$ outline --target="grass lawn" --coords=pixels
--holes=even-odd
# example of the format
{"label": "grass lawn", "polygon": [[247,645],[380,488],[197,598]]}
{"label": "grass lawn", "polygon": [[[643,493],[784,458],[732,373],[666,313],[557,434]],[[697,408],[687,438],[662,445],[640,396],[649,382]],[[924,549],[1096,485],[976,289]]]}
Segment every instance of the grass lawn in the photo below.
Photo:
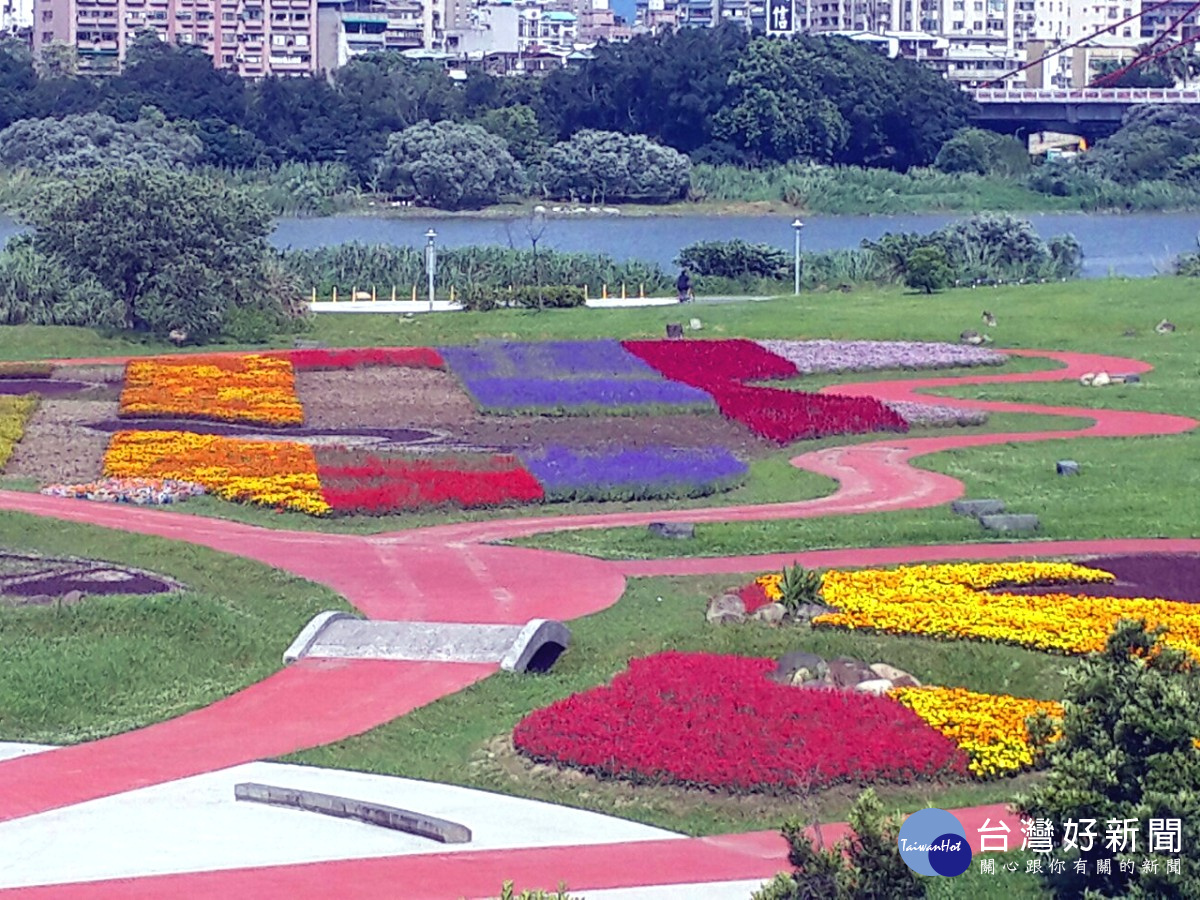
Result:
{"label": "grass lawn", "polygon": [[[684,790],[636,788],[527,764],[513,753],[507,735],[524,714],[553,700],[610,680],[631,658],[669,648],[763,655],[798,649],[889,661],[931,683],[1044,698],[1058,698],[1069,659],[998,645],[752,626],[715,628],[704,623],[703,601],[738,580],[726,577],[633,579],[619,604],[572,624],[574,644],[548,676],[497,676],[361,736],[293,756],[295,761],[447,781],[598,810],[695,834],[776,827],[789,815],[844,819],[854,792],[833,790],[803,801],[765,797],[726,798]],[[312,612],[340,605],[327,591],[238,559],[163,541],[0,513],[0,543],[52,552],[96,556],[164,572],[191,586],[182,599],[90,601],[77,609],[0,610],[0,643],[7,655],[0,673],[0,738],[76,740],[133,727],[216,699],[276,668],[282,649]],[[927,298],[890,288],[694,308],[707,336],[955,340],[962,329],[978,329],[984,307],[998,316],[994,346],[1085,351],[1137,358],[1155,365],[1141,385],[1089,390],[1073,383],[986,385],[946,389],[947,395],[1069,406],[1148,410],[1197,416],[1194,282],[1179,279],[1113,280],[949,292]],[[974,448],[931,456],[918,463],[964,480],[969,496],[1003,498],[1012,511],[1038,513],[1044,538],[1197,536],[1191,500],[1200,486],[1200,437],[1191,433],[1162,438],[1080,439]],[[861,516],[698,527],[695,541],[652,542],[641,528],[543,534],[528,543],[609,557],[781,552],[815,548],[980,541],[978,525],[939,509]],[[660,336],[678,308],[622,310],[501,311],[411,318],[381,315],[323,316],[310,335],[332,346],[435,345],[489,337],[515,340]],[[494,511],[326,520],[229,505],[203,497],[178,509],[284,527],[368,533],[467,519],[658,508],[668,504],[567,504]],[[815,448],[875,439],[867,436],[794,445],[754,464],[748,484],[726,494],[672,505],[753,504],[818,497],[834,489],[832,481],[789,467],[789,457]],[[82,329],[2,329],[1,359],[160,352],[166,348],[112,341]],[[935,788],[882,787],[887,806],[953,806],[1007,800],[1037,775]],[[1038,881],[1020,872],[984,876],[973,873],[932,885],[931,897],[1043,897]],[[1084,421],[997,413],[979,432],[1080,428]],[[926,372],[797,379],[796,388],[883,377],[925,377]],[[1066,457],[1081,462],[1080,478],[1056,477],[1053,462]],[[982,372],[1029,371],[1045,363],[1017,359],[1004,368]],[[1179,324],[1175,334],[1156,335],[1152,326],[1164,317]]]}
{"label": "grass lawn", "polygon": [[38,606],[0,607],[0,740],[65,743],[89,740],[147,725],[209,704],[278,670],[283,651],[311,616],[324,609],[348,609],[346,603],[329,590],[256,563],[192,545],[0,511],[0,547],[56,555],[95,558],[160,572],[181,581],[187,589],[177,595],[92,597],[73,607]]}
{"label": "grass lawn", "polygon": [[[738,583],[737,576],[632,579],[622,601],[609,609],[571,623],[573,645],[547,676],[499,675],[358,737],[293,755],[291,761],[443,781],[588,808],[694,834],[773,828],[789,815],[818,815],[825,821],[844,821],[855,792],[832,789],[806,801],[763,796],[725,797],[706,792],[632,786],[528,764],[514,754],[507,736],[524,715],[557,699],[608,681],[626,666],[628,659],[670,649],[770,657],[801,648],[827,657],[847,655],[891,662],[926,682],[1050,699],[1061,695],[1063,670],[1075,661],[1010,646],[858,634],[803,628],[773,629],[756,624],[717,628],[704,621],[704,602],[715,592]],[[951,807],[1005,801],[1033,776],[989,782],[968,782],[954,786],[880,786],[885,803],[914,808],[930,804]]]}

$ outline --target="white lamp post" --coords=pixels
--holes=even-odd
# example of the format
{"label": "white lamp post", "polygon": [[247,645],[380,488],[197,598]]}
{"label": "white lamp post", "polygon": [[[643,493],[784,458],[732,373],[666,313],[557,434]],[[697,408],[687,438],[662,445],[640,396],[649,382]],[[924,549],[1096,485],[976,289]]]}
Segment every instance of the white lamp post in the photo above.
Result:
{"label": "white lamp post", "polygon": [[428,291],[429,311],[433,312],[435,293],[436,253],[435,240],[437,236],[436,231],[431,227],[425,234],[427,242],[425,250],[425,259],[428,282]]}
{"label": "white lamp post", "polygon": [[801,254],[802,250],[801,241],[801,236],[804,223],[797,218],[793,221],[792,226],[794,233],[794,292],[797,297],[800,293],[801,271]]}

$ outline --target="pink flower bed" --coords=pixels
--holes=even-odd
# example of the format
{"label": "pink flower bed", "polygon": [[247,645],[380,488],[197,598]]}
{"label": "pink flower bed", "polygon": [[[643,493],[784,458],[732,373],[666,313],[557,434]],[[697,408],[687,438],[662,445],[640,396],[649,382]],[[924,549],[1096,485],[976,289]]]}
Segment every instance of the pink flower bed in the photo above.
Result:
{"label": "pink flower bed", "polygon": [[691,341],[665,340],[624,342],[625,348],[671,379],[702,389],[712,395],[724,415],[747,426],[758,435],[781,444],[824,436],[881,431],[908,431],[908,424],[901,415],[874,398],[819,394],[750,385],[744,382],[797,377],[796,365],[747,339]]}
{"label": "pink flower bed", "polygon": [[966,775],[967,759],[954,743],[927,725],[918,715],[890,698],[855,692],[803,689],[778,684],[764,677],[775,666],[774,660],[671,651],[635,660],[609,684],[565,698],[526,716],[514,729],[514,746],[532,759],[578,768],[598,776],[625,778],[643,783],[672,784],[736,792],[801,792],[843,783],[901,782]]}
{"label": "pink flower bed", "polygon": [[397,347],[393,348],[312,349],[268,352],[264,355],[288,359],[297,371],[325,369],[341,369],[374,366],[444,369],[444,362],[437,350],[429,347]]}

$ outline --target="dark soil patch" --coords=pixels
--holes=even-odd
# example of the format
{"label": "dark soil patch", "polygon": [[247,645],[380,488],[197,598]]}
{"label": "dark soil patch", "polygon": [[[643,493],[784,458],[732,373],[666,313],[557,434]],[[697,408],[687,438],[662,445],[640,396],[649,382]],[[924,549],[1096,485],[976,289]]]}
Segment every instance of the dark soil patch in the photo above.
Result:
{"label": "dark soil patch", "polygon": [[300,371],[296,376],[296,390],[305,411],[305,423],[309,427],[359,431],[361,427],[378,428],[428,427],[441,430],[456,427],[479,417],[473,402],[456,379],[445,371],[384,366],[347,370]]}
{"label": "dark soil patch", "polygon": [[1000,588],[1001,592],[1019,594],[1039,594],[1066,593],[1100,597],[1155,598],[1192,603],[1200,602],[1200,554],[1136,554],[1086,558],[1076,560],[1080,564],[1111,572],[1117,579],[1117,583],[1083,584]]}
{"label": "dark soil patch", "polygon": [[45,378],[33,379],[11,378],[2,378],[0,382],[0,394],[19,395],[34,393],[44,396],[53,397],[63,397],[76,395],[92,386],[83,382]]}
{"label": "dark soil patch", "polygon": [[717,414],[681,414],[656,416],[629,416],[559,417],[537,416],[480,416],[471,422],[452,430],[452,434],[473,445],[504,451],[531,450],[554,444],[575,448],[640,447],[662,445],[687,448],[721,446],[744,458],[765,457],[777,449],[756,438],[748,429]]}
{"label": "dark soil patch", "polygon": [[86,559],[44,557],[38,555],[0,552],[0,604],[9,605],[48,604],[73,591],[88,595],[142,595],[166,593],[179,590],[182,586],[173,580],[153,573]]}
{"label": "dark soil patch", "polygon": [[261,425],[202,421],[190,419],[156,419],[114,419],[90,424],[85,427],[99,432],[112,433],[125,430],[136,431],[177,431],[235,437],[262,435],[281,438],[357,436],[379,438],[396,443],[412,443],[431,440],[441,436],[437,433],[418,429],[365,427],[349,426],[342,428],[284,427],[272,428]]}
{"label": "dark soil patch", "polygon": [[15,446],[4,475],[32,479],[43,485],[50,483],[75,483],[91,481],[99,476],[109,439],[108,435],[81,427],[81,423],[115,416],[118,404],[111,400],[53,398],[42,401],[25,427],[24,436]]}

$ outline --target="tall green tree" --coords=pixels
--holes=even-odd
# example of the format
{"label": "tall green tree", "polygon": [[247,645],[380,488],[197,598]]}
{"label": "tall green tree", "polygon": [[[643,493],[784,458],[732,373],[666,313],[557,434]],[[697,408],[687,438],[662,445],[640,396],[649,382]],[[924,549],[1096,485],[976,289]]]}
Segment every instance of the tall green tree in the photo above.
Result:
{"label": "tall green tree", "polygon": [[378,163],[380,188],[401,197],[445,209],[470,209],[494,203],[504,195],[518,191],[523,187],[522,173],[503,140],[477,125],[444,121],[436,123],[423,122],[392,135]]}
{"label": "tall green tree", "polygon": [[281,312],[281,298],[265,296],[263,287],[269,256],[267,241],[272,225],[268,210],[250,195],[204,178],[154,169],[106,169],[78,176],[70,183],[47,184],[22,216],[33,228],[32,249],[79,279],[92,279],[119,301],[123,327],[160,333],[182,328],[195,340],[220,334],[234,308],[258,304],[271,311]]}

